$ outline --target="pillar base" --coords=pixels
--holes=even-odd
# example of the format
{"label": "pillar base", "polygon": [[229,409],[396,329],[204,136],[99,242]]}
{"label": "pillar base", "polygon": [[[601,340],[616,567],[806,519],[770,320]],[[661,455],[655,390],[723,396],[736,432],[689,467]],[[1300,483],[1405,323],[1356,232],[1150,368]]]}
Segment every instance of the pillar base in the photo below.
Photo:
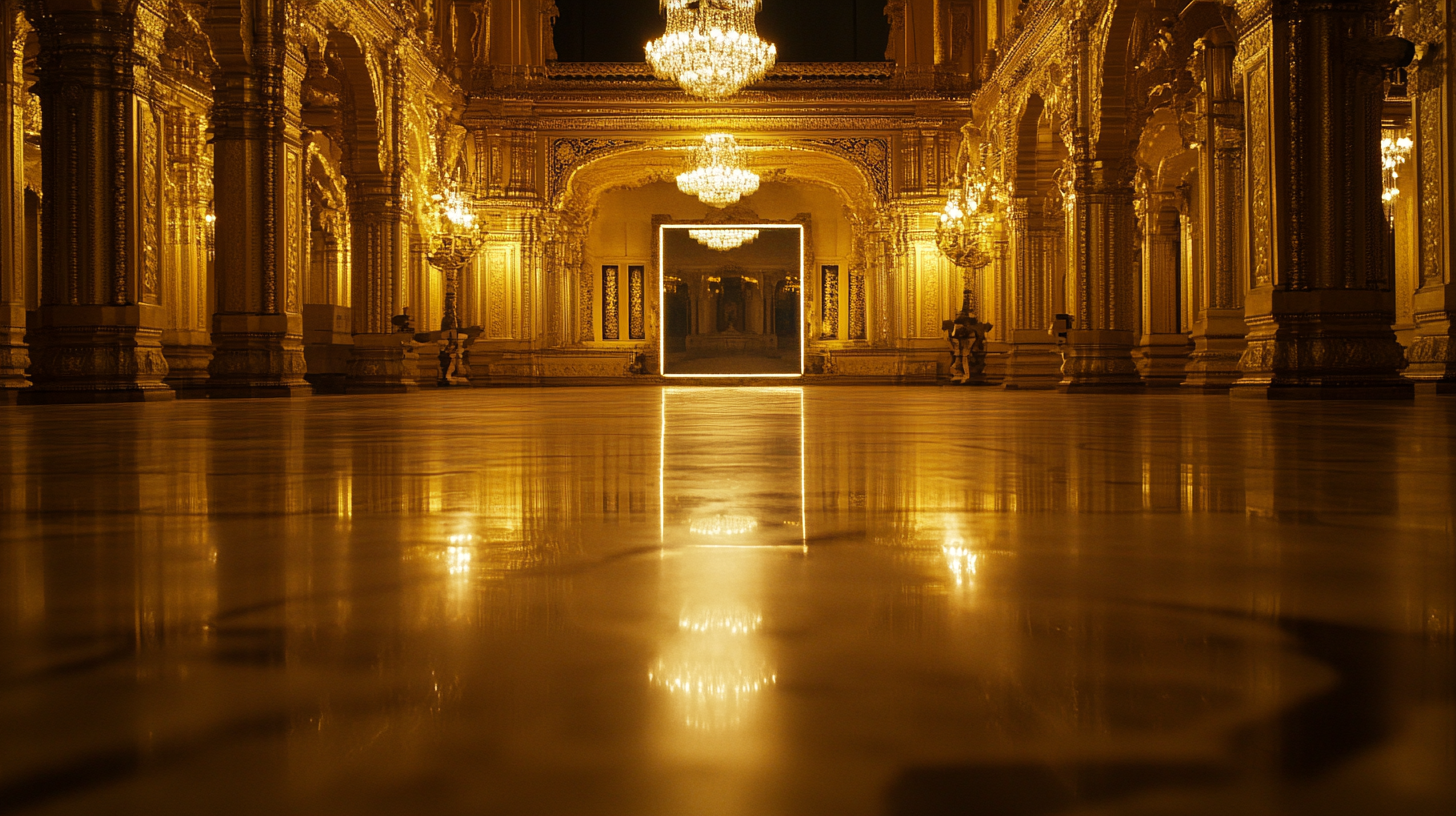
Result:
{"label": "pillar base", "polygon": [[349,361],[346,387],[347,393],[405,393],[419,390],[419,364],[411,333],[391,333],[387,334],[360,334],[354,336],[353,352]]}
{"label": "pillar base", "polygon": [[303,307],[304,349],[307,372],[305,378],[318,393],[345,394],[349,360],[353,351],[352,326],[352,311],[350,307],[321,304],[308,304]]}
{"label": "pillar base", "polygon": [[[1240,364],[1243,374],[1230,391],[1236,396],[1266,397],[1270,399],[1362,400],[1367,399],[1412,399],[1415,385],[1399,373],[1407,363],[1388,321],[1345,310],[1320,313],[1314,309],[1250,319],[1248,343]],[[1339,306],[1367,294],[1362,292],[1314,292],[1291,293],[1317,305],[1328,300]]]}
{"label": "pillar base", "polygon": [[161,345],[163,312],[159,307],[147,305],[114,306],[46,305],[34,312],[35,323],[29,335],[33,386],[19,396],[20,404],[94,403],[174,400],[174,391],[162,381],[169,371]]}
{"label": "pillar base", "polygon": [[1450,320],[1446,318],[1437,325],[1423,324],[1417,327],[1417,335],[1407,352],[1408,366],[1404,373],[1406,377],[1423,385],[1433,386],[1435,390],[1423,389],[1420,393],[1456,393],[1456,344],[1451,343],[1453,327]]}
{"label": "pillar base", "polygon": [[1148,388],[1165,389],[1176,388],[1183,383],[1191,345],[1188,337],[1180,333],[1145,334],[1133,354],[1135,364],[1144,383]]}
{"label": "pillar base", "polygon": [[163,352],[168,364],[169,372],[164,382],[175,390],[177,399],[208,398],[208,386],[209,375],[208,370],[213,353],[207,333],[197,331],[169,330],[162,333]]}
{"label": "pillar base", "polygon": [[1066,393],[1141,393],[1145,388],[1132,357],[1134,334],[1128,331],[1102,330],[1073,330],[1067,332],[1061,381],[1057,385],[1057,390]]}
{"label": "pillar base", "polygon": [[1061,378],[1062,357],[1058,347],[1046,332],[1037,330],[1014,330],[1011,349],[1005,359],[1004,376],[1002,387],[1007,390],[1053,390]]}
{"label": "pillar base", "polygon": [[31,385],[25,373],[30,364],[29,350],[25,342],[26,316],[23,307],[16,305],[0,306],[0,403],[4,403],[6,394],[10,394],[9,402],[13,404],[14,397],[12,392],[25,389]]}
{"label": "pillar base", "polygon": [[1188,359],[1183,387],[1191,391],[1224,395],[1243,375],[1239,364],[1247,345],[1245,337],[1247,330],[1242,309],[1209,309],[1192,334],[1193,350]]}
{"label": "pillar base", "polygon": [[213,328],[214,354],[209,366],[208,388],[212,397],[223,398],[280,397],[304,396],[313,393],[303,378],[306,368],[301,340],[301,318],[295,315],[219,314],[214,316]]}

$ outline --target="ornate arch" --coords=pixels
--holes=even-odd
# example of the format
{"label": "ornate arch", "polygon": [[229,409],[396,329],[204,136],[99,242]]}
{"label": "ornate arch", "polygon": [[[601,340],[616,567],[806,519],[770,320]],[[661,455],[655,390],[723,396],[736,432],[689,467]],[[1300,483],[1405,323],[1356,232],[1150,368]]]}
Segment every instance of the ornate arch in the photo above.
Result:
{"label": "ornate arch", "polygon": [[[644,143],[624,140],[599,140],[599,149],[587,154],[584,160],[561,175],[560,188],[555,191],[550,204],[554,210],[565,215],[590,213],[599,197],[607,191],[640,187],[651,183],[672,181],[681,170],[697,141]],[[740,142],[755,169],[765,181],[783,181],[827,188],[835,192],[853,220],[872,224],[878,216],[882,200],[871,172],[835,148],[808,142],[765,142],[746,138]]]}

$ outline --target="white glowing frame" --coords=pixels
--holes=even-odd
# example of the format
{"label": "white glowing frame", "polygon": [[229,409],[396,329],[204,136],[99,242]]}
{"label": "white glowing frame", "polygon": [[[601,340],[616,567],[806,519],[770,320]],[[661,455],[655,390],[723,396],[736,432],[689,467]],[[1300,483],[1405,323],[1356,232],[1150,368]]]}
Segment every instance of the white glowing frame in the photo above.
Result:
{"label": "white glowing frame", "polygon": [[798,286],[798,332],[800,336],[800,372],[785,374],[780,373],[760,374],[671,374],[666,371],[667,357],[665,346],[665,257],[667,229],[680,230],[714,228],[724,228],[725,224],[663,224],[659,226],[658,247],[659,252],[657,277],[659,284],[658,310],[659,358],[660,373],[663,377],[688,378],[802,378],[804,371],[807,337],[804,296],[805,288],[805,237],[803,225],[791,224],[732,224],[733,229],[793,229],[798,231],[799,241]]}

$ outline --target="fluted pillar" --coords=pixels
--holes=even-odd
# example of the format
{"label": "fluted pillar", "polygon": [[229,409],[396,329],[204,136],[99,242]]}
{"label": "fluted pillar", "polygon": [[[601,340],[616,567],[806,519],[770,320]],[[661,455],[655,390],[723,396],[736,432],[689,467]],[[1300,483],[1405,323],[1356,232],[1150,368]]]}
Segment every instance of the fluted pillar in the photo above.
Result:
{"label": "fluted pillar", "polygon": [[[24,120],[27,95],[23,75],[23,53],[8,56],[3,77],[3,98],[0,102],[0,123],[7,140],[4,160],[0,164],[0,190],[5,191],[0,201],[0,404],[14,401],[18,392],[30,386],[25,371],[29,364],[29,353],[24,341],[25,321],[26,228],[24,193]],[[21,33],[15,30],[20,17],[7,12],[0,21],[0,41],[14,44]]]}
{"label": "fluted pillar", "polygon": [[1175,193],[1149,193],[1143,201],[1140,266],[1142,319],[1137,353],[1144,382],[1151,387],[1176,387],[1184,381],[1184,370],[1189,354],[1189,340],[1179,325],[1179,280],[1182,246],[1181,227]]}
{"label": "fluted pillar", "polygon": [[1055,260],[1054,233],[1048,224],[1041,197],[1017,196],[1009,202],[1007,219],[1012,259],[1012,307],[1008,312],[1014,321],[1005,334],[1011,345],[1002,386],[1009,390],[1050,389],[1055,387],[1060,377],[1061,360],[1054,338],[1047,332],[1051,321],[1051,265]]}
{"label": "fluted pillar", "polygon": [[1186,388],[1222,394],[1240,377],[1239,362],[1245,348],[1244,289],[1238,254],[1237,234],[1242,224],[1241,213],[1244,141],[1241,102],[1235,95],[1231,80],[1235,46],[1230,36],[1220,27],[1197,43],[1195,59],[1204,93],[1199,95],[1194,123],[1200,185],[1196,209],[1203,240],[1199,242],[1198,278],[1191,281],[1194,295],[1190,317],[1194,350],[1188,358]]}
{"label": "fluted pillar", "polygon": [[[1417,241],[1419,264],[1414,307],[1416,325],[1414,339],[1407,355],[1410,364],[1404,375],[1415,381],[1419,390],[1456,395],[1456,276],[1456,216],[1449,207],[1450,192],[1456,189],[1456,92],[1456,62],[1451,55],[1456,42],[1451,23],[1413,14],[1406,28],[1420,45],[1410,75],[1415,147],[1412,159],[1416,180]],[[1444,11],[1442,18],[1449,21],[1453,10],[1447,0],[1435,4]]]}
{"label": "fluted pillar", "polygon": [[1406,361],[1393,331],[1395,302],[1385,259],[1387,226],[1381,205],[1380,122],[1385,69],[1409,62],[1413,49],[1408,41],[1380,34],[1387,6],[1375,0],[1334,0],[1313,6],[1279,0],[1262,4],[1249,3],[1239,35],[1238,63],[1234,68],[1244,87],[1247,143],[1247,260],[1252,288],[1246,293],[1247,344],[1234,394],[1275,398],[1410,398],[1413,384],[1399,375]]}
{"label": "fluted pillar", "polygon": [[1120,163],[1111,164],[1098,161],[1078,161],[1074,166],[1074,196],[1067,238],[1069,268],[1068,311],[1072,320],[1064,348],[1063,374],[1057,389],[1065,391],[1120,391],[1140,389],[1142,384],[1131,354],[1136,338],[1138,298],[1133,259],[1134,233],[1134,198],[1130,166]]}
{"label": "fluted pillar", "polygon": [[159,116],[147,96],[162,20],[159,10],[142,1],[131,14],[92,10],[51,11],[38,2],[31,7],[41,44],[36,91],[42,101],[43,186],[46,192],[42,230],[42,301],[30,330],[33,387],[21,395],[26,402],[132,401],[173,399],[173,391],[162,382],[168,371],[160,342],[167,318],[161,304],[160,257]]}
{"label": "fluted pillar", "polygon": [[212,324],[214,356],[209,366],[209,388],[214,397],[286,397],[313,393],[304,379],[305,369],[300,283],[309,235],[303,197],[304,160],[298,94],[305,66],[302,54],[285,46],[281,5],[276,20],[259,23],[251,47],[251,65],[233,65],[219,76],[214,111],[215,211],[215,311]]}
{"label": "fluted pillar", "polygon": [[356,194],[351,203],[353,248],[352,252],[354,343],[349,363],[347,387],[350,392],[404,392],[418,388],[418,364],[412,333],[395,331],[391,320],[403,310],[407,243],[397,186],[387,179],[367,179],[355,183]]}

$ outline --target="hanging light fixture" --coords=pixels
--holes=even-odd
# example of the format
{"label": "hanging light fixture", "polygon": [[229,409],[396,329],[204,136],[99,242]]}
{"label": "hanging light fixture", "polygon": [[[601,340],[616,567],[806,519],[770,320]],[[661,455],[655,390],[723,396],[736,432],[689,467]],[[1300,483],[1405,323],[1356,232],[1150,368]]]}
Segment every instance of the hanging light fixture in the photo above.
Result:
{"label": "hanging light fixture", "polygon": [[677,187],[686,194],[695,196],[704,203],[717,208],[723,208],[758,190],[760,181],[757,175],[746,168],[740,151],[733,136],[729,134],[717,133],[706,136],[703,144],[694,151],[692,169],[677,176]]}
{"label": "hanging light fixture", "polygon": [[689,234],[692,239],[705,246],[718,251],[726,251],[737,248],[753,241],[759,236],[759,231],[755,229],[727,228],[708,228],[706,229],[690,229]]}
{"label": "hanging light fixture", "polygon": [[1381,143],[1383,185],[1382,200],[1387,219],[1393,223],[1395,216],[1395,201],[1400,192],[1398,184],[1399,175],[1398,168],[1405,163],[1413,147],[1413,140],[1399,131],[1388,131]]}
{"label": "hanging light fixture", "polygon": [[659,78],[678,83],[689,94],[707,99],[722,99],[763,78],[776,62],[776,47],[758,37],[754,20],[762,0],[659,0],[666,19],[666,30],[663,36],[645,45],[646,57]]}

